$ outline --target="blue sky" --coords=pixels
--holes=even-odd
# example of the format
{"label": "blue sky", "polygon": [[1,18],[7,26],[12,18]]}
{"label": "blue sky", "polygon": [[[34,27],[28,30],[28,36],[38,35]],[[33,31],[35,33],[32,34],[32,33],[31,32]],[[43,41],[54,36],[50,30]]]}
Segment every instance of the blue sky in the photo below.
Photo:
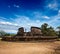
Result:
{"label": "blue sky", "polygon": [[18,27],[22,27],[22,26],[28,30],[30,30],[28,29],[32,26],[36,26],[39,27],[44,23],[48,23],[49,25],[54,27],[55,28],[58,26],[60,26],[60,0],[0,0],[0,27],[3,27],[0,29],[5,28],[3,30],[7,31],[8,32],[15,32],[16,33]]}

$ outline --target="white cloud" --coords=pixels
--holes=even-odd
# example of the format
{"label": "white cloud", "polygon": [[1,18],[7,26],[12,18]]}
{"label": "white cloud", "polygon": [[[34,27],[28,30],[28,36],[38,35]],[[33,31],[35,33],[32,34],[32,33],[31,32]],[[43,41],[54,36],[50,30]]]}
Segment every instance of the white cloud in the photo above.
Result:
{"label": "white cloud", "polygon": [[36,19],[41,18],[42,18],[42,13],[38,12],[34,12],[30,15],[34,17],[32,18],[38,18]]}
{"label": "white cloud", "polygon": [[29,32],[29,28],[32,26],[40,27],[43,22],[40,22],[40,20],[31,20],[30,17],[24,16],[15,15],[18,17],[15,18],[15,22],[20,25],[20,26],[25,28],[26,30],[27,28],[26,32],[28,30]]}
{"label": "white cloud", "polygon": [[0,24],[8,25],[12,25],[17,26],[19,25],[14,23],[9,22],[5,22],[4,21],[0,22]]}
{"label": "white cloud", "polygon": [[3,30],[7,32],[8,33],[16,33],[18,29],[20,26],[16,23],[14,23],[6,21],[8,19],[0,16],[0,30]]}
{"label": "white cloud", "polygon": [[47,16],[43,16],[44,17],[42,18],[49,19],[51,18]]}
{"label": "white cloud", "polygon": [[21,6],[14,4],[13,6],[17,8],[19,8]]}
{"label": "white cloud", "polygon": [[6,19],[5,17],[1,17],[0,15],[0,22],[3,21],[7,20]]}
{"label": "white cloud", "polygon": [[50,16],[51,20],[47,22],[54,27],[60,26],[60,20],[59,22],[60,16],[60,10],[59,10],[57,15],[51,17]]}
{"label": "white cloud", "polygon": [[[49,25],[54,27],[55,29],[58,25],[59,27],[60,21],[57,19],[60,19],[60,10],[58,10],[58,14],[54,16],[48,17],[50,16],[43,15],[39,13],[41,12],[34,12],[35,16],[34,14],[35,17],[33,18],[37,18],[36,21],[35,21],[35,25],[37,26],[41,26],[41,24],[46,23],[50,24]],[[43,19],[41,18],[50,19],[47,21],[43,21],[45,20],[40,21],[42,20],[37,20],[37,19]],[[36,22],[38,22],[40,23],[36,23]]]}
{"label": "white cloud", "polygon": [[54,9],[57,10],[57,4],[55,3],[53,4],[48,4],[48,6],[50,9]]}
{"label": "white cloud", "polygon": [[[48,23],[49,25],[51,25],[51,26],[55,26],[55,23],[60,23],[58,22],[58,19],[60,19],[60,15],[59,15],[59,12],[58,15],[55,16],[49,17],[48,16],[42,16],[47,19],[53,18],[51,20],[48,20],[48,21],[41,21],[37,19],[37,20],[32,20],[29,17],[26,16],[19,16],[19,15],[16,15],[16,18],[14,19],[14,21],[16,24],[10,22],[0,22],[0,24],[5,24],[5,25],[8,24],[8,25],[14,25],[14,26],[24,27],[24,29],[26,29],[26,31],[30,31],[29,29],[30,29],[31,26],[36,26],[36,27],[40,27],[43,23]],[[4,29],[6,31],[9,32],[10,31],[10,32],[14,32],[14,33],[17,32],[16,28],[18,29],[18,27],[16,27],[14,28],[13,26],[10,27],[10,26],[9,27],[7,26],[7,27],[5,26],[6,27],[6,29]],[[13,29],[11,30],[11,29]],[[14,32],[14,31],[16,31]],[[13,19],[12,19],[13,20]],[[12,28],[11,28],[12,27]],[[7,29],[7,30],[6,30]]]}
{"label": "white cloud", "polygon": [[38,19],[43,19],[41,18],[45,19],[43,18],[47,19],[49,19],[51,18],[46,15],[41,14],[43,13],[37,12],[33,12],[32,14],[33,18]]}
{"label": "white cloud", "polygon": [[7,19],[5,18],[0,16],[0,19]]}
{"label": "white cloud", "polygon": [[47,5],[47,7],[54,10],[58,10],[58,5],[57,0],[52,0],[52,2]]}
{"label": "white cloud", "polygon": [[[60,24],[60,22],[57,20],[60,19],[60,9],[58,12],[58,15],[49,17],[45,15],[40,14],[40,12],[34,12],[34,14],[31,14],[34,16],[34,20],[33,21],[30,17],[23,15],[24,16],[20,15],[14,15],[17,17],[15,19],[11,18],[9,19],[13,21],[13,24],[12,22],[2,21],[1,20],[0,24],[5,24],[17,26],[21,27],[25,27],[23,28],[27,30],[25,31],[31,31],[29,30],[31,26],[33,26],[40,27],[43,23],[47,23],[52,26],[55,27]],[[42,18],[49,19],[51,19],[46,21],[42,20],[43,21],[40,20]],[[13,30],[17,31],[16,28],[18,27],[15,27],[15,28],[11,26],[13,31],[15,31]],[[8,30],[8,32],[10,30],[11,33],[11,29]],[[39,18],[36,17],[40,16],[39,17]],[[6,28],[11,28],[9,27],[8,27]],[[36,14],[37,14],[37,15],[36,16]],[[33,17],[32,16],[32,18],[33,18]],[[6,26],[5,25],[5,27],[6,27]],[[7,31],[7,30],[6,30],[6,31]]]}
{"label": "white cloud", "polygon": [[60,14],[60,10],[58,10],[58,16]]}
{"label": "white cloud", "polygon": [[12,21],[12,22],[7,21],[7,18],[3,17],[0,16],[0,24],[10,25],[17,26],[19,25],[13,21],[15,20],[12,18],[8,19]]}
{"label": "white cloud", "polygon": [[40,23],[40,20],[36,20],[37,23]]}

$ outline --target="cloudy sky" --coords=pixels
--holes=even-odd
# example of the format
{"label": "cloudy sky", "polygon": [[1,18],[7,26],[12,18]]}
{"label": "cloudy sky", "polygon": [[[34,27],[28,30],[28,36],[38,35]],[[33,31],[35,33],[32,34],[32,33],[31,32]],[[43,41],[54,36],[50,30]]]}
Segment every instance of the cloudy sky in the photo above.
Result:
{"label": "cloudy sky", "polygon": [[54,27],[55,28],[58,26],[60,26],[60,0],[0,0],[0,27],[2,27],[1,30],[3,28],[5,31],[10,32],[15,32],[16,33],[18,27],[22,27],[22,26],[28,30],[30,30],[28,29],[32,26],[36,26],[39,27],[42,25],[40,24],[46,23],[50,24],[49,25]]}

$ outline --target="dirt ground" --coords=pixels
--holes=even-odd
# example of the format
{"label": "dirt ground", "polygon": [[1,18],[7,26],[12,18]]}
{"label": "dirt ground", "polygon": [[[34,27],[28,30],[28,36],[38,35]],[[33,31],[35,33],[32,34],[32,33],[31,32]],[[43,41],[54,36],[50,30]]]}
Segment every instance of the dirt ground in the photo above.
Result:
{"label": "dirt ground", "polygon": [[55,52],[54,48],[55,50],[59,45],[60,47],[60,41],[52,42],[34,42],[36,43],[32,42],[12,42],[0,41],[0,54],[56,54],[53,52]]}

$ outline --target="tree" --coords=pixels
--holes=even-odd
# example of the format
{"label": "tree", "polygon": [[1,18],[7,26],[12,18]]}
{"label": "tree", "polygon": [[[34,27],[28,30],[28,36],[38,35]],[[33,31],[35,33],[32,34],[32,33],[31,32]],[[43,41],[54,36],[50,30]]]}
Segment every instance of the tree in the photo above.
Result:
{"label": "tree", "polygon": [[0,36],[3,36],[7,33],[5,31],[1,30],[0,31]]}
{"label": "tree", "polygon": [[48,25],[49,24],[45,23],[41,25],[41,30],[43,34],[43,36],[46,36],[48,31],[47,30]]}
{"label": "tree", "polygon": [[56,36],[57,35],[56,32],[53,27],[50,26],[48,29],[48,36]]}
{"label": "tree", "polygon": [[6,33],[5,36],[10,36],[10,34],[8,33]]}
{"label": "tree", "polygon": [[10,36],[15,36],[17,34],[10,34]]}
{"label": "tree", "polygon": [[58,35],[60,39],[60,26],[57,27],[58,31]]}
{"label": "tree", "polygon": [[50,26],[50,28],[47,23],[43,23],[45,24],[41,25],[41,30],[43,34],[43,36],[56,36],[56,33],[53,27]]}
{"label": "tree", "polygon": [[0,37],[5,36],[15,36],[17,34],[13,34],[7,33],[5,31],[1,30],[0,31]]}

